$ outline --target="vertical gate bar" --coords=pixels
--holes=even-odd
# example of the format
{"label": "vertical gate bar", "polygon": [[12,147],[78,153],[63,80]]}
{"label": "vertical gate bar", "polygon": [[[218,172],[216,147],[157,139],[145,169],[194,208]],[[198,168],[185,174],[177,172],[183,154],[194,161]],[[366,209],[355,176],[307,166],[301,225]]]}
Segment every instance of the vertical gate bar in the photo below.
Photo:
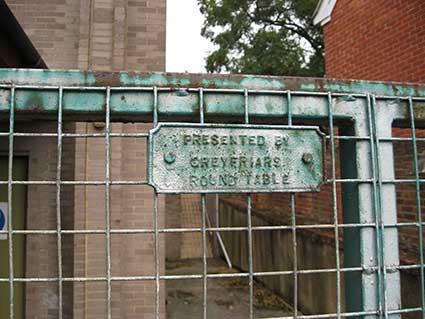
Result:
{"label": "vertical gate bar", "polygon": [[58,318],[62,319],[63,315],[63,281],[62,279],[63,275],[62,270],[62,238],[61,234],[62,230],[61,219],[61,180],[62,158],[62,116],[63,94],[63,89],[60,85],[58,96],[58,113],[57,136],[57,157],[56,180],[56,220],[57,242],[58,273]]}
{"label": "vertical gate bar", "polygon": [[[220,232],[216,231],[213,235],[212,238],[217,237],[217,241],[223,253],[229,268],[232,268],[232,264],[229,256],[225,247],[223,240],[222,240]],[[204,93],[203,88],[199,88],[199,97],[200,119],[200,123],[203,124],[205,123],[205,118],[204,113],[205,115],[204,106]],[[216,227],[219,227],[219,216],[218,218],[219,209],[218,204],[219,206],[219,196],[218,192],[215,196],[215,201],[216,208],[215,206],[216,214]],[[211,227],[211,223],[209,217],[209,216],[206,212],[205,214],[206,220],[208,224],[208,227]],[[205,281],[206,279],[206,272],[207,270],[205,268]],[[205,194],[201,194],[201,197],[206,195]],[[205,282],[205,286],[207,286],[207,282]]]}
{"label": "vertical gate bar", "polygon": [[[151,155],[150,140],[151,136],[148,134],[146,145],[147,162],[146,169],[146,174],[148,182],[148,184],[151,182],[152,178],[152,173],[151,169],[152,165],[151,161],[152,161]],[[153,126],[156,127],[158,123],[158,91],[156,86],[152,88],[153,98]]]}
{"label": "vertical gate bar", "polygon": [[249,193],[249,195],[247,195],[247,217],[248,239],[248,245],[249,279],[249,318],[252,319],[254,318],[254,292],[253,269],[253,258],[252,235],[252,197]]}
{"label": "vertical gate bar", "polygon": [[286,95],[287,101],[287,107],[288,121],[288,125],[291,126],[292,126],[292,98],[291,93],[288,89],[287,93],[287,97]]}
{"label": "vertical gate bar", "polygon": [[249,94],[248,89],[244,89],[244,110],[245,124],[249,124]]}
{"label": "vertical gate bar", "polygon": [[200,119],[200,123],[203,124],[204,124],[204,95],[203,88],[200,88],[199,91],[199,101]]}
{"label": "vertical gate bar", "polygon": [[412,142],[414,162],[415,179],[416,195],[417,212],[418,220],[418,231],[420,266],[420,280],[421,300],[422,314],[422,318],[425,318],[425,300],[424,273],[423,238],[423,232],[421,204],[420,185],[419,178],[420,180],[419,170],[417,144],[414,115],[413,101],[411,95],[408,100],[409,106],[410,122],[412,138]]}
{"label": "vertical gate bar", "polygon": [[106,125],[105,129],[106,145],[106,169],[105,192],[105,203],[106,237],[106,242],[107,264],[107,318],[110,319],[111,317],[111,239],[110,206],[110,87],[108,86],[106,90]]}
{"label": "vertical gate bar", "polygon": [[[375,124],[374,129],[375,146],[376,150],[375,152],[376,158],[376,168],[378,183],[378,191],[377,195],[379,196],[378,204],[378,209],[379,235],[381,249],[377,249],[380,256],[382,264],[382,294],[383,300],[382,298],[384,317],[386,319],[388,318],[387,291],[387,283],[386,254],[385,237],[384,216],[385,212],[382,206],[383,201],[382,182],[381,160],[380,155],[380,141],[379,134],[377,130]],[[376,97],[372,94],[372,101],[371,106],[372,112],[372,116],[375,117],[373,122],[377,125],[377,120],[375,116]]]}
{"label": "vertical gate bar", "polygon": [[[253,243],[252,234],[252,198],[251,194],[247,194],[247,228],[248,234],[247,238],[248,244],[248,259],[249,281],[249,318],[252,319],[254,318],[254,293],[253,270],[253,252],[252,241]],[[244,100],[245,120],[245,124],[249,124],[249,94],[247,88],[244,91]]]}
{"label": "vertical gate bar", "polygon": [[395,183],[383,183],[387,180],[395,181],[394,154],[393,141],[387,138],[392,138],[392,130],[393,124],[396,114],[399,110],[400,106],[398,102],[390,103],[383,100],[379,106],[376,101],[376,97],[372,95],[372,106],[374,110],[371,114],[376,117],[374,121],[375,125],[376,159],[378,175],[380,213],[381,223],[380,228],[381,234],[383,278],[383,309],[385,318],[401,318],[400,314],[393,312],[393,310],[399,310],[401,305],[401,296],[400,273],[398,268],[400,264],[398,227],[385,227],[389,224],[397,224],[397,195]]}
{"label": "vertical gate bar", "polygon": [[377,180],[376,153],[375,138],[374,140],[375,132],[373,118],[371,97],[368,93],[367,98],[367,104],[368,120],[370,143],[370,151],[372,163],[371,167],[372,173],[372,183],[373,189],[372,193],[373,199],[373,209],[375,221],[375,238],[376,252],[378,280],[377,294],[378,298],[378,305],[379,315],[381,319],[383,314],[382,299],[382,269],[383,265],[380,252],[383,249],[381,243],[380,238],[379,203],[379,197],[378,193]]}
{"label": "vertical gate bar", "polygon": [[160,284],[159,279],[159,233],[158,229],[159,225],[158,224],[158,194],[155,189],[154,192],[153,202],[154,216],[154,227],[155,255],[155,319],[159,319],[159,288]]}
{"label": "vertical gate bar", "polygon": [[[206,247],[207,243],[206,238],[206,194],[202,192],[201,197],[201,203],[202,233],[201,232],[202,238],[202,254],[203,276],[203,306],[202,304],[203,312],[203,318],[206,319],[207,317],[208,296],[207,291],[207,262]],[[204,104],[203,94],[203,90],[201,87],[199,90],[199,99],[200,119],[200,123],[204,125],[204,109],[203,102]]]}
{"label": "vertical gate bar", "polygon": [[10,295],[9,299],[10,303],[9,307],[10,311],[10,319],[14,319],[14,274],[13,247],[13,225],[12,220],[13,216],[12,211],[12,196],[13,164],[14,142],[14,114],[15,92],[15,88],[12,84],[10,98],[9,130],[9,143],[8,166],[8,242],[9,264],[9,291]]}
{"label": "vertical gate bar", "polygon": [[155,128],[158,124],[158,88],[155,86],[153,89],[154,98],[153,105],[153,122]]}
{"label": "vertical gate bar", "polygon": [[[215,200],[215,212],[214,210],[215,216],[215,227],[218,228],[219,228],[220,222],[220,212],[219,201],[220,201],[219,197],[219,193],[217,193],[216,192],[214,202]],[[225,255],[226,261],[227,263],[229,268],[232,268],[231,262],[230,264],[229,261],[226,251]],[[221,236],[217,236],[217,239],[220,243]],[[216,231],[217,235],[220,235],[219,231]],[[223,252],[225,251],[224,249]]]}
{"label": "vertical gate bar", "polygon": [[298,277],[297,242],[296,227],[295,194],[291,192],[290,196],[291,218],[292,240],[293,251],[292,249],[293,256],[293,263],[294,297],[293,295],[294,318],[298,318]]}
{"label": "vertical gate bar", "polygon": [[[154,191],[154,233],[155,255],[155,314],[155,318],[159,319],[160,297],[160,251],[159,230],[159,223],[158,218],[159,220],[158,207],[158,194],[155,188]],[[158,124],[158,90],[156,86],[153,89],[154,96],[153,111],[153,122],[155,128]],[[151,154],[148,155],[151,157]]]}
{"label": "vertical gate bar", "polygon": [[[297,248],[296,226],[295,205],[295,194],[290,192],[291,223],[292,236],[293,270],[293,278],[294,282],[293,283],[294,287],[293,289],[294,297],[293,295],[294,318],[297,318],[298,314],[298,271]],[[288,126],[292,126],[293,121],[292,120],[292,96],[290,91],[288,89],[286,99],[287,97],[288,121]]]}
{"label": "vertical gate bar", "polygon": [[201,195],[202,218],[202,254],[203,276],[203,318],[206,319],[207,317],[207,307],[208,303],[207,296],[208,298],[207,291],[207,265],[206,244],[207,246],[206,237],[206,196],[203,192]]}
{"label": "vertical gate bar", "polygon": [[336,310],[337,318],[341,318],[341,299],[340,292],[341,288],[340,267],[339,239],[338,214],[337,198],[336,181],[336,173],[335,150],[334,125],[333,114],[332,93],[328,91],[328,100],[327,104],[328,108],[328,116],[330,133],[331,151],[332,190],[332,202],[333,210],[334,228],[335,244],[336,266],[336,298],[337,306]]}
{"label": "vertical gate bar", "polygon": [[155,253],[155,319],[159,319],[160,295],[160,269],[159,252],[160,254],[159,247],[159,234],[158,211],[158,194],[155,189],[154,192],[154,231]]}

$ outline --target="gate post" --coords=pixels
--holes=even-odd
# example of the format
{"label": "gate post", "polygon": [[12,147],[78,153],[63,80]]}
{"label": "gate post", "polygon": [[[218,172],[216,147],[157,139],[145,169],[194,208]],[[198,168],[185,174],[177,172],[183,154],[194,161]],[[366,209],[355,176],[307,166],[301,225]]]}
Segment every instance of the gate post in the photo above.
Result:
{"label": "gate post", "polygon": [[382,256],[383,266],[383,286],[384,310],[385,318],[401,318],[401,313],[387,314],[392,310],[397,310],[401,309],[401,293],[400,272],[398,268],[400,264],[398,227],[388,227],[388,225],[397,225],[397,202],[396,187],[394,182],[395,178],[395,172],[393,142],[390,140],[383,140],[392,138],[392,127],[394,119],[399,115],[401,109],[399,100],[393,100],[389,101],[384,99],[377,102],[375,96],[372,97],[372,112],[375,129],[376,166],[378,174],[379,198],[379,212],[381,223]]}
{"label": "gate post", "polygon": [[[341,172],[342,179],[350,179],[354,181],[342,183],[342,194],[343,220],[344,224],[366,224],[360,226],[344,228],[344,268],[361,268],[361,271],[349,271],[345,273],[346,312],[363,312],[356,318],[400,318],[399,314],[388,315],[388,310],[399,309],[401,301],[400,292],[400,277],[397,268],[399,262],[397,229],[384,227],[385,224],[395,224],[397,219],[395,186],[391,184],[383,184],[382,180],[394,180],[394,167],[392,142],[380,142],[381,138],[391,137],[391,127],[393,117],[388,115],[388,109],[382,107],[375,110],[373,101],[367,96],[365,112],[357,113],[352,127],[340,129],[340,135],[361,137],[369,139],[347,140],[340,140],[340,150]],[[375,114],[380,109],[384,111],[387,115]],[[365,311],[371,315],[364,314]]]}

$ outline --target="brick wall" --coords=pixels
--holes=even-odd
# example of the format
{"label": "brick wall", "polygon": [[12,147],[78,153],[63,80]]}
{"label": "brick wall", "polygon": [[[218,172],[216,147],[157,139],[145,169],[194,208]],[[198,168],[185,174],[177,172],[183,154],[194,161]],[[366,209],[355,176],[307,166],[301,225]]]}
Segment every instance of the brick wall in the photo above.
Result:
{"label": "brick wall", "polygon": [[[331,21],[324,26],[326,76],[334,78],[347,78],[367,80],[406,82],[425,82],[425,3],[421,0],[402,1],[396,0],[338,0],[331,17]],[[398,218],[399,222],[417,221],[417,211],[415,183],[404,183],[396,185]],[[397,179],[414,179],[413,155],[412,142],[393,142],[395,161],[395,175]],[[418,261],[418,244],[417,229],[403,226],[400,230],[400,240],[403,246],[401,254],[402,262],[410,263]],[[393,137],[411,137],[410,129],[403,129],[393,128]],[[419,156],[421,160],[425,155],[421,151],[423,144],[419,141],[418,146]],[[416,136],[425,136],[425,130],[417,130]]]}
{"label": "brick wall", "polygon": [[[111,230],[153,229],[153,192],[150,187],[143,185],[113,185],[110,190]],[[112,234],[111,239],[111,275],[117,277],[154,275],[154,234],[128,234]],[[112,282],[112,318],[141,318],[154,318],[155,283],[146,281],[124,282]],[[111,180],[146,180],[146,141],[142,139],[128,138],[111,138]],[[106,276],[106,239],[104,234],[92,234],[84,236],[77,236],[75,240],[74,272],[76,277],[91,277]],[[86,187],[78,187],[75,192],[75,229],[105,229],[105,185]],[[105,145],[96,138],[79,140],[76,144],[77,167],[75,176],[77,180],[105,180]],[[90,283],[88,284],[75,284],[74,289],[74,318],[98,318],[106,316],[106,283]],[[114,123],[111,128],[113,132],[124,132],[129,133],[144,132],[152,125],[146,124],[130,124]],[[103,129],[97,129],[90,123],[77,123],[77,131],[87,133],[103,132]],[[164,225],[164,198],[159,198],[160,226]],[[164,271],[164,241],[161,239],[161,271]]]}
{"label": "brick wall", "polygon": [[7,3],[26,33],[50,68],[76,68],[76,62],[78,59],[78,42],[79,34],[78,30],[80,15],[80,1],[76,0],[68,0],[64,1],[56,0],[8,0]]}
{"label": "brick wall", "polygon": [[[28,157],[28,179],[35,181],[54,181],[56,177],[57,149],[56,144],[56,138],[29,137],[24,138],[15,138],[14,145],[15,154]],[[57,277],[58,273],[57,260],[57,236],[53,234],[45,235],[34,234],[25,236],[27,250],[25,254],[26,272],[24,277],[35,277],[42,278]],[[27,190],[27,206],[26,227],[30,230],[56,230],[56,185],[28,185]],[[56,318],[58,306],[58,282],[39,282],[26,284],[26,318]],[[70,204],[74,200],[72,188],[62,189],[61,195],[63,199],[61,203],[62,224],[65,229],[73,228],[73,208]],[[63,147],[62,179],[68,179],[73,178],[74,168],[72,159],[73,149],[73,143],[64,142]],[[16,124],[15,132],[50,133],[56,129],[56,125],[50,121],[27,124]],[[62,245],[62,250],[66,261],[73,256],[73,238],[63,238]],[[68,302],[64,304],[64,312],[68,314],[72,313],[72,305],[73,293],[69,286],[65,286],[63,291],[64,297]],[[64,277],[73,272],[73,262],[64,262],[63,267]],[[0,139],[0,151],[7,154],[8,141],[4,137]],[[1,125],[1,131],[5,131],[8,127]],[[68,128],[69,124],[63,127]]]}
{"label": "brick wall", "polygon": [[333,78],[408,82],[425,82],[425,5],[423,0],[411,0],[407,1],[393,0],[338,0],[331,17],[331,21],[324,26],[326,76]]}
{"label": "brick wall", "polygon": [[[105,185],[75,186],[63,185],[61,191],[61,218],[62,230],[104,230],[106,222],[105,217]],[[62,235],[62,268],[64,277],[106,277],[106,235],[101,233],[97,234]],[[111,211],[111,230],[152,229],[154,224],[153,215],[153,192],[150,187],[143,185],[117,185],[111,187],[110,207]],[[153,234],[112,234],[111,239],[111,273],[115,277],[154,275],[154,241]],[[63,142],[62,173],[62,180],[97,181],[105,180],[105,143],[97,138],[75,140],[66,138]],[[63,286],[63,318],[98,318],[106,316],[106,282],[69,283],[65,282]],[[113,318],[139,318],[142,313],[144,318],[154,318],[154,281],[119,282],[112,282],[112,310]],[[28,179],[32,181],[56,181],[57,139],[53,137],[16,137],[14,145],[15,154],[28,156]],[[127,138],[112,138],[111,143],[111,180],[146,180],[146,140]],[[53,278],[58,276],[57,234],[26,235],[26,278]],[[28,230],[56,230],[56,185],[29,185],[27,189],[28,199],[26,222]],[[58,285],[56,281],[26,283],[26,318],[49,318],[53,319],[58,317]],[[32,123],[16,123],[15,132],[48,133],[56,132],[56,123],[36,121]],[[130,124],[114,123],[111,130],[130,133],[146,132],[152,124]],[[64,132],[75,131],[82,133],[99,133],[92,123],[78,123],[76,129],[74,123],[69,123],[64,126]],[[165,259],[164,240],[160,240],[161,273],[164,273]],[[164,197],[159,198],[160,227],[164,226]],[[3,136],[0,140],[0,152],[7,153],[8,139]],[[165,300],[164,287],[161,287],[161,302]],[[7,126],[1,125],[0,131],[7,131]],[[165,305],[162,303],[161,314],[165,313]]]}
{"label": "brick wall", "polygon": [[126,70],[151,71],[165,71],[165,34],[166,0],[134,0],[130,1],[120,0],[7,0],[8,4],[29,37],[48,65],[52,69],[83,69],[109,71]]}
{"label": "brick wall", "polygon": [[[103,71],[133,70],[142,71],[165,71],[165,34],[166,0],[7,0],[8,4],[48,66],[53,69],[77,69]],[[105,230],[105,186],[64,186],[62,194],[62,224],[65,229],[89,230]],[[77,235],[63,235],[63,271],[65,277],[97,277],[106,275],[106,239],[104,234],[81,234]],[[153,191],[147,186],[112,186],[111,191],[111,229],[153,228]],[[111,248],[112,276],[154,275],[154,242],[152,234],[122,234],[111,236]],[[105,148],[104,139],[64,139],[63,178],[69,180],[105,180]],[[154,282],[139,281],[135,282],[112,282],[112,313],[114,318],[154,318]],[[64,318],[95,318],[106,317],[106,282],[65,282],[64,287]],[[111,142],[111,168],[112,180],[145,180],[146,148],[142,140],[134,138],[113,138]],[[32,235],[27,237],[27,276],[57,276],[57,240],[55,235]],[[29,167],[30,179],[56,179],[56,139],[23,139],[17,149],[30,155]],[[56,229],[55,186],[28,186],[28,228],[33,229]],[[58,286],[56,282],[46,283],[29,283],[26,287],[27,318],[58,318]],[[115,133],[146,131],[149,125],[116,123],[111,126]],[[91,123],[75,123],[65,127],[68,133],[104,132],[95,128]],[[23,125],[22,129],[31,132],[43,131],[56,132],[56,123],[45,124],[35,123]],[[159,199],[160,223],[163,224],[164,198]],[[164,242],[161,238],[161,272],[164,268]],[[161,315],[165,310],[165,295],[161,295]],[[31,219],[36,213],[41,218]]]}

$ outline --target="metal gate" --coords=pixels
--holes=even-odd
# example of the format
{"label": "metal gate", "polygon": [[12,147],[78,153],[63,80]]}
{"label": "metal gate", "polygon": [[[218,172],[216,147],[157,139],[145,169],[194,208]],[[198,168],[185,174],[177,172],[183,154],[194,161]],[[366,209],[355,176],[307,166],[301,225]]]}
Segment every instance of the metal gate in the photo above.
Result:
{"label": "metal gate", "polygon": [[[122,314],[120,302],[133,309],[127,317],[150,318],[166,318],[166,288],[169,281],[201,281],[202,318],[215,318],[209,307],[209,287],[212,280],[240,278],[247,281],[248,300],[246,318],[425,318],[422,202],[424,126],[425,86],[420,85],[319,79],[221,75],[102,73],[70,71],[0,70],[1,152],[8,156],[8,179],[0,181],[0,186],[7,188],[7,226],[0,234],[7,243],[8,256],[1,256],[1,267],[6,267],[8,276],[0,279],[0,285],[6,287],[10,318],[21,312],[14,309],[16,292],[25,284],[25,316],[32,318],[38,310],[40,317],[119,318]],[[237,155],[229,170],[246,164],[249,159],[241,160],[238,143],[246,145],[244,152],[272,163],[274,154],[260,151],[268,135],[284,134],[287,144],[282,159],[290,168],[264,163],[261,180],[239,187],[230,179],[214,175],[222,169],[215,158]],[[200,233],[202,269],[200,273],[170,274],[165,270],[165,235]],[[164,224],[162,194],[198,193],[201,201],[201,227],[171,227]],[[266,231],[287,232],[290,236],[290,252],[269,246],[278,255],[290,255],[290,269],[260,269],[255,241]],[[226,249],[232,239],[229,234],[243,234],[243,250],[248,260],[237,265],[238,271],[212,273],[208,271],[207,242],[210,235],[216,238],[221,253],[228,259],[238,258]],[[136,252],[145,262],[139,267],[153,270],[148,274],[114,274],[114,264],[133,264],[133,257],[125,255],[125,242],[115,244],[113,239],[146,234],[152,241],[152,254],[146,247]],[[293,310],[278,316],[257,315],[255,287],[257,282],[283,296]],[[323,259],[329,262],[326,266],[306,266],[304,245],[299,236],[323,232],[330,243]],[[13,195],[16,185],[25,185],[28,191],[27,228],[13,228]],[[266,208],[258,214],[267,219],[270,207],[276,202],[275,211],[289,205],[287,220],[264,225],[253,223],[258,193],[265,193]],[[240,201],[246,223],[242,225],[223,224],[218,221],[222,204]],[[113,176],[114,165],[122,158],[113,151],[114,141],[126,139],[143,141],[121,147],[122,152],[138,151],[118,179]],[[14,274],[14,237],[27,238],[25,277]],[[28,180],[14,180],[14,156],[29,155]],[[125,216],[124,208],[136,216],[142,214],[144,219],[129,227],[113,226],[130,221],[111,218],[111,206]],[[55,212],[47,222],[41,214],[31,213],[32,205],[42,205],[50,200]],[[77,163],[80,144],[69,141],[94,140],[84,146],[85,175],[80,175]],[[89,275],[91,254],[104,263],[105,273]],[[114,129],[115,123],[153,123],[150,127],[136,126],[129,132]],[[291,284],[277,290],[266,278],[284,278],[290,278]],[[325,200],[330,211],[323,213],[332,219],[324,222],[314,208]],[[100,241],[85,240],[83,246],[78,246],[78,236],[101,236],[104,246],[95,247]],[[84,228],[77,228],[76,217],[81,203],[86,213]],[[52,294],[41,301],[37,287],[53,284]],[[105,286],[95,291],[96,307],[90,307],[89,284]],[[94,122],[93,128],[82,132],[78,126],[65,126],[75,122]],[[85,272],[78,273],[78,255],[84,245]],[[235,144],[229,153],[215,153],[216,144]],[[139,178],[129,179],[124,173],[134,167],[143,170]],[[307,305],[329,303],[334,310],[325,312]],[[103,170],[104,178],[91,178],[90,167]],[[127,187],[143,187],[129,198],[125,198]],[[103,161],[92,161],[90,153],[101,150]],[[189,176],[194,168],[211,173],[207,176]],[[92,224],[96,214],[96,206],[102,206],[102,219]],[[36,241],[37,236],[55,238],[46,245]],[[302,210],[311,222],[301,223],[297,217]],[[115,205],[112,194],[120,191],[122,201]],[[212,224],[209,219],[209,204],[217,214]],[[324,294],[322,288],[332,282],[331,295]],[[72,166],[72,174],[65,173],[64,162]],[[324,276],[314,284],[307,276]],[[79,298],[84,293],[84,310],[80,309]],[[139,206],[132,208],[132,201],[143,198]],[[135,287],[138,283],[149,283],[138,291]],[[84,196],[83,203],[78,199],[80,187]],[[205,155],[197,157],[198,150],[205,150]],[[49,223],[54,226],[51,230],[42,225]],[[50,123],[40,130],[39,123]],[[285,171],[275,179],[273,173]],[[152,224],[146,223],[147,216],[151,216]],[[154,187],[152,195],[144,190]],[[33,156],[41,148],[45,153]],[[72,204],[63,204],[72,196]],[[146,194],[153,197],[151,206]],[[63,152],[72,143],[71,151]],[[46,172],[38,174],[35,167]]]}

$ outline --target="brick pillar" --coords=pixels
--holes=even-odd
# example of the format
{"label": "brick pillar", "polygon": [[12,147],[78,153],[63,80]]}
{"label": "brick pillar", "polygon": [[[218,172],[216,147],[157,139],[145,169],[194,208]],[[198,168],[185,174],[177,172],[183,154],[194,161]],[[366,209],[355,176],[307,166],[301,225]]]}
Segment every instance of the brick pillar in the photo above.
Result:
{"label": "brick pillar", "polygon": [[[111,213],[111,229],[153,229],[154,196],[151,187],[142,185],[112,185],[110,203]],[[112,276],[133,276],[154,275],[154,234],[112,234],[111,239],[111,254]],[[153,281],[135,281],[131,282],[112,282],[112,313],[114,318],[154,318],[155,285]],[[145,139],[127,138],[111,138],[111,180],[146,180],[146,143]],[[96,277],[106,275],[106,239],[104,234],[80,236],[75,242],[75,276]],[[83,186],[75,193],[75,211],[76,229],[105,229],[105,186]],[[77,157],[76,180],[105,180],[105,144],[103,139],[93,138],[77,142],[76,149]],[[74,288],[74,318],[95,318],[104,317],[106,313],[106,283],[75,283]],[[118,124],[112,124],[112,130],[126,133],[144,132],[149,128],[149,124]],[[91,123],[80,123],[76,129],[80,132],[98,132]],[[164,241],[161,235],[160,248],[160,256],[161,273],[164,273],[165,253]],[[160,226],[164,226],[164,196],[159,196]],[[165,313],[164,286],[161,290],[161,314]]]}
{"label": "brick pillar", "polygon": [[[152,1],[97,0],[87,1],[81,0],[79,36],[78,67],[84,69],[108,71],[125,70],[160,71],[165,69],[165,0]],[[153,228],[153,193],[149,186],[111,186],[111,228],[118,229]],[[111,239],[112,276],[154,275],[154,243],[152,234],[115,234]],[[114,318],[153,318],[154,310],[154,283],[141,281],[135,282],[112,282],[112,312]],[[145,141],[132,138],[112,138],[111,143],[111,177],[116,180],[138,180],[145,179],[146,152]],[[106,249],[104,235],[90,235],[75,242],[75,276],[91,276],[94,272],[97,276],[106,275]],[[75,208],[75,218],[85,222],[80,229],[102,229],[105,224],[104,187],[87,187],[76,192]],[[76,152],[76,180],[104,179],[104,141],[96,139],[86,141],[77,141]],[[84,285],[76,283],[74,287],[74,318],[97,318],[105,314],[106,285],[101,283],[88,283]],[[112,124],[112,128],[115,133],[146,130],[148,126],[140,124]],[[91,132],[95,130],[90,123],[77,125],[77,132]],[[161,264],[163,269],[165,258],[163,239],[161,236]],[[165,295],[161,295],[161,313],[165,311]],[[164,201],[161,196],[159,209],[163,212]]]}

